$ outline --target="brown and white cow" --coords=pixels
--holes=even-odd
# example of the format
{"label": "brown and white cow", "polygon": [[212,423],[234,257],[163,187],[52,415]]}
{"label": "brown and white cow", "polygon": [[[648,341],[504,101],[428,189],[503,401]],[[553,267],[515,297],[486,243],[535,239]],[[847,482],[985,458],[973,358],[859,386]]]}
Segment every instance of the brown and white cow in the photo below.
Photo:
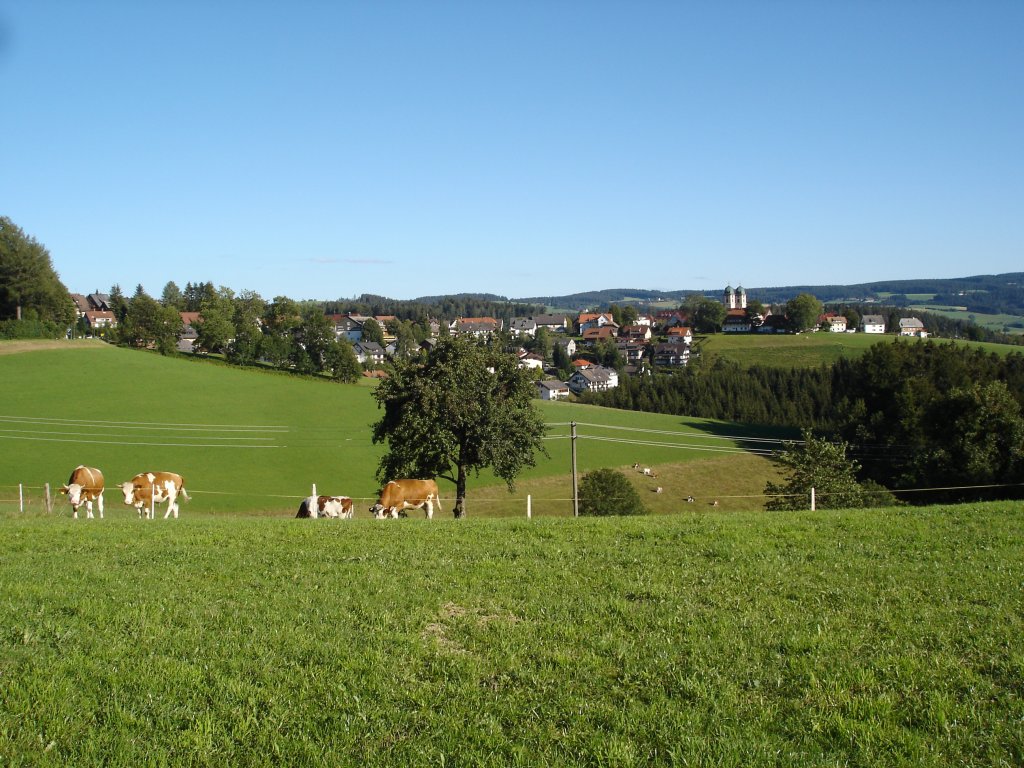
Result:
{"label": "brown and white cow", "polygon": [[104,479],[101,471],[95,468],[79,465],[72,472],[67,484],[61,488],[61,493],[67,495],[73,510],[73,518],[78,519],[78,509],[84,503],[87,511],[87,518],[93,519],[93,501],[96,501],[100,518],[103,518],[104,505],[103,501]]}
{"label": "brown and white cow", "polygon": [[136,507],[140,517],[144,516],[150,519],[154,518],[155,504],[167,501],[168,505],[164,517],[165,519],[173,513],[174,518],[178,518],[178,505],[176,501],[179,494],[186,500],[190,500],[182,477],[176,473],[166,472],[148,472],[138,474],[131,480],[118,485],[124,495],[124,504]]}
{"label": "brown and white cow", "polygon": [[352,498],[343,496],[310,496],[302,500],[296,518],[331,518],[352,519],[354,510]]}
{"label": "brown and white cow", "polygon": [[432,518],[435,503],[439,512],[441,508],[439,500],[438,486],[434,480],[403,479],[388,482],[383,488],[378,502],[369,509],[375,519],[397,518],[402,510],[410,508],[424,508],[428,520]]}

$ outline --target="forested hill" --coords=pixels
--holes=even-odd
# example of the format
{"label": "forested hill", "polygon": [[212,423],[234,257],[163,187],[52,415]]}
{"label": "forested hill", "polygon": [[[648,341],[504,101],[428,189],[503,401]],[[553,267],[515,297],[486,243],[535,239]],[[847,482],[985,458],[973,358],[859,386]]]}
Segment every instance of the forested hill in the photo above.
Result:
{"label": "forested hill", "polygon": [[[941,279],[892,280],[843,285],[802,285],[771,287],[745,287],[748,297],[769,305],[783,303],[804,292],[812,294],[824,302],[855,301],[883,301],[889,305],[910,302],[964,306],[968,311],[986,313],[1024,314],[1024,272]],[[645,303],[681,301],[691,294],[699,293],[718,298],[725,287],[713,290],[689,289],[662,291],[630,288],[610,289],[557,296],[537,296],[512,300],[519,303],[539,304],[566,309],[597,307],[614,303]]]}

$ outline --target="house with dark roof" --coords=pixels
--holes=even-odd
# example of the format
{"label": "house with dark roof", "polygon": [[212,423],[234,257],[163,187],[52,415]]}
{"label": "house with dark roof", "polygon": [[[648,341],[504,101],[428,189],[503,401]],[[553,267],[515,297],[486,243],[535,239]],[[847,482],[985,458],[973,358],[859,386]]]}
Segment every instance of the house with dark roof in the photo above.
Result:
{"label": "house with dark roof", "polygon": [[460,335],[472,335],[478,338],[486,338],[502,329],[501,322],[492,317],[477,317],[475,318],[460,318],[454,321],[450,327],[453,332]]}
{"label": "house with dark roof", "polygon": [[885,318],[881,315],[863,315],[861,319],[861,332],[868,334],[884,334],[886,330]]}
{"label": "house with dark roof", "polygon": [[383,347],[376,342],[362,341],[353,345],[354,350],[357,358],[360,363],[366,365],[383,365],[385,358],[385,351]]}
{"label": "house with dark roof", "polygon": [[511,318],[509,325],[509,330],[512,335],[518,337],[525,336],[534,337],[539,326],[533,318],[527,318]]}
{"label": "house with dark roof", "polygon": [[593,365],[586,368],[582,368],[575,370],[567,383],[571,391],[579,394],[586,391],[605,391],[618,386],[618,373],[613,369],[602,366]]}
{"label": "house with dark roof", "polygon": [[901,318],[899,321],[899,336],[926,338],[928,334],[921,320],[915,317]]}
{"label": "house with dark roof", "polygon": [[543,314],[539,315],[535,315],[531,318],[536,324],[537,328],[544,328],[553,333],[569,333],[573,328],[573,321],[568,315],[558,314]]}
{"label": "house with dark roof", "polygon": [[654,345],[652,351],[652,358],[654,366],[671,367],[677,367],[688,365],[690,354],[690,346],[680,343],[660,343]]}

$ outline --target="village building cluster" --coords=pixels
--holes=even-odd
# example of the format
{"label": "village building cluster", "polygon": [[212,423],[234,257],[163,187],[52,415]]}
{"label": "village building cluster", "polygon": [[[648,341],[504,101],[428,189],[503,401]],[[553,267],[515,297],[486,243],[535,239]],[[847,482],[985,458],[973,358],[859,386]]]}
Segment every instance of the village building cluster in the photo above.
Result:
{"label": "village building cluster", "polygon": [[[647,314],[629,313],[629,324],[616,323],[613,312],[553,313],[511,318],[506,324],[493,317],[461,317],[446,323],[435,319],[428,320],[429,337],[418,345],[428,351],[442,334],[442,323],[446,333],[485,339],[502,332],[525,343],[518,353],[520,367],[537,370],[537,393],[541,399],[556,400],[589,391],[604,391],[618,386],[620,373],[631,374],[684,367],[690,362],[694,339],[693,323],[685,309],[670,309]],[[326,315],[336,339],[350,343],[360,364],[372,375],[399,353],[398,338],[391,331],[398,319],[394,316],[371,316],[347,313]],[[720,328],[723,333],[792,333],[787,317],[755,302],[750,306],[745,288],[726,286],[721,300],[726,312]],[[118,325],[108,294],[72,294],[78,314],[88,329],[98,332]],[[886,334],[886,319],[882,315],[864,314],[858,328],[849,328],[847,316],[832,311],[819,316],[817,330],[838,333]],[[526,350],[541,329],[546,332],[555,356],[569,362],[570,375],[564,379],[550,357]],[[182,328],[177,349],[192,352],[201,318],[200,312],[181,312]],[[898,335],[926,337],[928,333],[919,319],[912,317],[899,320]],[[618,365],[600,365],[595,350],[615,348]],[[383,334],[383,343],[364,338],[365,324],[372,318]]]}

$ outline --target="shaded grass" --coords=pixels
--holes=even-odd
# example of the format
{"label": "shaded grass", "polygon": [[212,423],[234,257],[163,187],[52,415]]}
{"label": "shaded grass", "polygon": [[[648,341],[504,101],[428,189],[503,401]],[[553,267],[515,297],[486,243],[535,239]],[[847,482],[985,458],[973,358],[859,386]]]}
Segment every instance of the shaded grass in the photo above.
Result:
{"label": "shaded grass", "polygon": [[993,504],[906,511],[696,514],[627,519],[352,522],[280,521],[250,518],[87,524],[50,519],[0,523],[0,691],[0,762],[13,764],[372,765],[1015,765],[1024,760],[1024,615],[1021,596],[1024,526],[1013,504]]}

